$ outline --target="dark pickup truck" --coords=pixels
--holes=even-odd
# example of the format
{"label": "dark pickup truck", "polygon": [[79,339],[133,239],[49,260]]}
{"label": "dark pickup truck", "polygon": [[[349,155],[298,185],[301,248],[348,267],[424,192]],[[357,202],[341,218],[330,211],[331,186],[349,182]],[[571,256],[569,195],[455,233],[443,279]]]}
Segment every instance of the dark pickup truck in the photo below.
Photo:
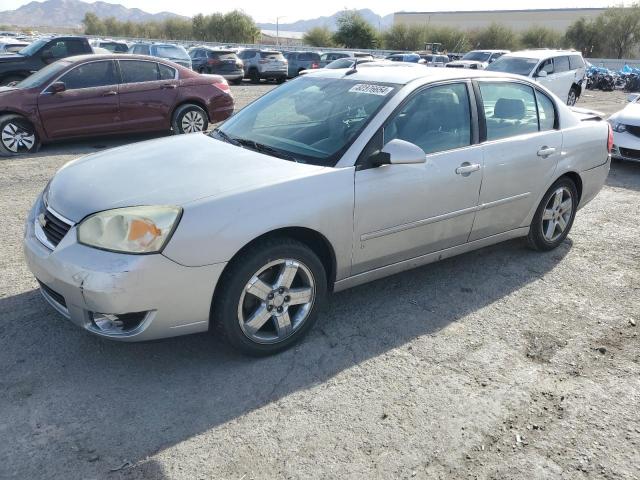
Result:
{"label": "dark pickup truck", "polygon": [[86,38],[73,36],[45,38],[37,40],[21,50],[17,53],[12,54],[0,55],[0,87],[15,81],[19,81],[25,78],[49,64],[66,57],[93,53],[92,48]]}

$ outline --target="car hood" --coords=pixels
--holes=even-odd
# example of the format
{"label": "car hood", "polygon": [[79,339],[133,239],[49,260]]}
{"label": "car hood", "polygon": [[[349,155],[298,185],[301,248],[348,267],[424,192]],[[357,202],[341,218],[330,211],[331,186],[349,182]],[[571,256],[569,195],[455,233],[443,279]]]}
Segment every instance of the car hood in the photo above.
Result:
{"label": "car hood", "polygon": [[640,126],[640,104],[636,103],[631,103],[625,107],[625,108],[611,116],[611,119],[623,124],[636,126]]}
{"label": "car hood", "polygon": [[101,152],[68,163],[54,176],[49,186],[48,203],[55,211],[76,223],[91,213],[120,207],[142,205],[183,205],[202,198],[221,196],[310,175],[325,168],[283,160],[229,144],[201,134],[189,134],[142,142]]}
{"label": "car hood", "polygon": [[22,61],[25,57],[23,55],[16,53],[10,53],[6,54],[0,54],[0,61],[1,63]]}
{"label": "car hood", "polygon": [[455,61],[449,62],[448,65],[462,65],[468,67],[474,66],[481,67],[485,65],[484,63],[479,61],[463,60],[457,60]]}

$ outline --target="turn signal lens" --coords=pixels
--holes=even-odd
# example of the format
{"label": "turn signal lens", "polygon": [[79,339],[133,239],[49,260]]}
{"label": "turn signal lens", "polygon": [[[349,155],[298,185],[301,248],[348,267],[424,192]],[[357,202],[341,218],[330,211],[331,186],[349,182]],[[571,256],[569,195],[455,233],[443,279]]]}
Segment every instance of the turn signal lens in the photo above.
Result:
{"label": "turn signal lens", "polygon": [[608,136],[607,147],[608,153],[611,153],[613,149],[614,140],[613,129],[611,125],[609,123],[608,128]]}

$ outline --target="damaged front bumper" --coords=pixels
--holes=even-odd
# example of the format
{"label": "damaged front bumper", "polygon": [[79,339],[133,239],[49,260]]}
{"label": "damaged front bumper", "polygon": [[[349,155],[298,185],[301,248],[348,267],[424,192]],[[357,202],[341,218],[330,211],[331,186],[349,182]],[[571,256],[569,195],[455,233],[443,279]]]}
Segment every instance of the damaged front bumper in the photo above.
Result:
{"label": "damaged front bumper", "polygon": [[24,246],[25,258],[30,269],[40,284],[43,296],[56,310],[77,325],[97,335],[124,341],[141,341],[199,332],[208,330],[211,303],[215,286],[226,264],[222,263],[198,267],[186,267],[178,264],[161,254],[135,255],[110,252],[88,247],[77,242],[76,227],[72,227],[56,247],[52,249],[46,246],[36,236],[35,219],[41,200],[39,199],[30,213],[25,227]]}

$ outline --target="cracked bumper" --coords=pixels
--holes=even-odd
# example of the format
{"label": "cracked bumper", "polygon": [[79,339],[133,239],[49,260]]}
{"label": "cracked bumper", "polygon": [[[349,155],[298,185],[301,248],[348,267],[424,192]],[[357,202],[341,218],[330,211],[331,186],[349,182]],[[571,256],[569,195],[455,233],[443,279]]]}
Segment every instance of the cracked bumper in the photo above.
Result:
{"label": "cracked bumper", "polygon": [[[97,335],[125,341],[141,341],[207,331],[211,304],[215,286],[226,264],[217,264],[199,267],[186,267],[178,264],[160,254],[144,255],[129,255],[98,250],[77,243],[75,226],[71,229],[54,250],[47,248],[36,238],[34,230],[35,213],[39,200],[30,213],[26,224],[24,240],[24,251],[28,266],[37,279],[51,290],[42,289],[43,296],[55,309],[75,324]],[[135,312],[148,312],[139,327],[127,332],[102,332],[92,321],[93,312],[120,315]]]}

